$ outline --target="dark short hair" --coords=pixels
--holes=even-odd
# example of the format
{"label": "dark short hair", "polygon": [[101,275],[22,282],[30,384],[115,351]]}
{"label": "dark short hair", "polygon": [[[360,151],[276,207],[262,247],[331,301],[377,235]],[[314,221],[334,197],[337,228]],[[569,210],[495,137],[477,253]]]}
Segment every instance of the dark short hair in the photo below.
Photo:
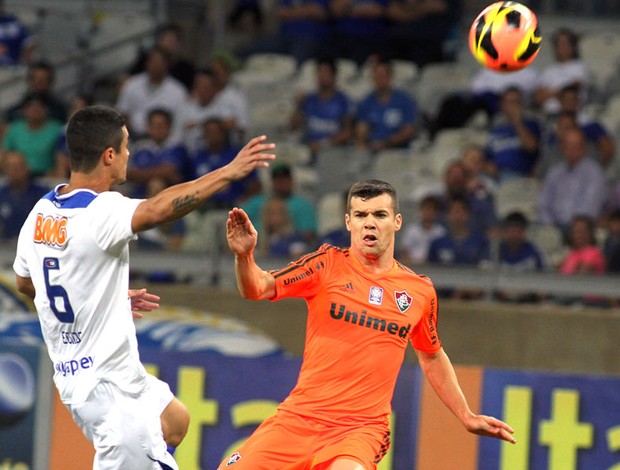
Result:
{"label": "dark short hair", "polygon": [[448,200],[448,207],[450,207],[455,204],[459,204],[469,212],[471,213],[471,206],[466,196],[460,195],[453,195],[455,196],[451,196]]}
{"label": "dark short hair", "polygon": [[350,213],[351,207],[351,198],[356,197],[365,200],[377,197],[383,194],[387,194],[391,197],[393,204],[394,212],[399,213],[399,204],[397,192],[392,185],[384,181],[374,179],[354,183],[349,190],[347,200],[347,213]]}
{"label": "dark short hair", "polygon": [[40,60],[33,63],[29,66],[28,71],[28,78],[31,78],[35,70],[43,70],[48,73],[49,79],[50,77],[50,82],[53,82],[55,77],[55,67],[51,63],[44,60]]}
{"label": "dark short hair", "polygon": [[569,243],[569,246],[573,244],[570,236],[570,232],[576,224],[580,223],[584,223],[589,236],[590,240],[589,246],[594,246],[597,244],[596,235],[596,225],[594,220],[589,216],[580,214],[573,217],[570,223],[567,235]]}
{"label": "dark short hair", "polygon": [[517,226],[524,229],[528,226],[529,222],[526,216],[522,212],[518,211],[514,211],[506,215],[503,220],[503,226]]}
{"label": "dark short hair", "polygon": [[578,83],[570,83],[560,89],[559,94],[562,95],[566,93],[573,93],[579,95],[581,89],[581,85]]}
{"label": "dark short hair", "polygon": [[281,176],[290,177],[292,176],[292,172],[290,166],[289,166],[285,164],[276,164],[272,169],[271,174],[272,178]]}
{"label": "dark short hair", "polygon": [[184,32],[182,27],[175,23],[167,23],[160,25],[157,29],[157,34],[156,34],[158,38],[162,36],[167,33],[172,33],[177,36],[178,39],[181,40],[183,39],[183,34]]}
{"label": "dark short hair", "polygon": [[195,75],[205,75],[210,77],[214,77],[216,75],[215,74],[212,68],[207,66],[208,67],[201,67],[196,69],[195,71]]}
{"label": "dark short hair", "polygon": [[553,33],[552,38],[553,45],[556,46],[561,36],[565,36],[569,41],[570,44],[573,49],[573,54],[572,58],[577,60],[580,56],[579,45],[579,36],[576,32],[569,28],[565,27],[561,27]]}
{"label": "dark short hair", "polygon": [[43,94],[35,92],[30,92],[24,97],[20,106],[24,107],[34,102],[40,103],[47,108],[48,106],[48,97]]}
{"label": "dark short hair", "polygon": [[317,60],[317,68],[322,65],[328,67],[335,76],[337,73],[337,63],[335,59],[331,57],[324,57]]}
{"label": "dark short hair", "polygon": [[504,89],[501,94],[501,98],[509,94],[514,93],[518,94],[521,97],[523,97],[523,93],[522,89],[517,86],[513,85],[511,85]]}
{"label": "dark short hair", "polygon": [[436,210],[440,210],[441,206],[441,202],[439,198],[436,196],[432,195],[428,195],[428,196],[423,197],[419,203],[420,207],[427,206],[431,206]]}
{"label": "dark short hair", "polygon": [[168,109],[164,108],[157,107],[150,110],[147,115],[147,122],[150,122],[153,117],[159,115],[159,116],[163,116],[167,121],[169,125],[172,125],[173,121],[173,115]]}
{"label": "dark short hair", "polygon": [[110,148],[119,153],[124,136],[122,129],[126,124],[125,119],[118,111],[106,106],[96,105],[85,107],[74,114],[69,121],[66,133],[67,142],[71,157],[71,170],[83,173],[90,173],[97,165],[101,156],[106,149]]}

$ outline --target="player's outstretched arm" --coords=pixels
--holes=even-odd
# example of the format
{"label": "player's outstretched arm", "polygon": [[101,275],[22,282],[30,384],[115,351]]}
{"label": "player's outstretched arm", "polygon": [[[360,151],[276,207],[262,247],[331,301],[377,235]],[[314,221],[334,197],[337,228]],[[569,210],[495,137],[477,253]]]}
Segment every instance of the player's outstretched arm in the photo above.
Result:
{"label": "player's outstretched arm", "polygon": [[468,431],[474,434],[496,438],[514,443],[513,430],[509,425],[493,417],[474,414],[470,409],[458,382],[454,369],[446,353],[442,349],[435,354],[430,354],[419,351],[416,352],[421,369],[435,392],[442,401],[463,424]]}
{"label": "player's outstretched arm", "polygon": [[266,136],[261,136],[252,139],[242,148],[234,159],[227,165],[206,174],[192,181],[175,185],[165,189],[155,196],[144,201],[137,208],[132,219],[132,229],[135,233],[143,231],[166,222],[180,218],[198,207],[211,196],[224,188],[233,181],[241,179],[248,175],[254,169],[269,166],[269,162],[275,158],[275,154],[267,153],[275,148],[275,144],[266,142]]}
{"label": "player's outstretched arm", "polygon": [[233,208],[229,213],[226,225],[227,241],[230,249],[235,255],[235,270],[238,289],[243,297],[254,300],[271,299],[275,294],[275,280],[272,274],[261,269],[257,264],[254,257],[254,252],[258,238],[258,234],[247,214],[242,209]]}

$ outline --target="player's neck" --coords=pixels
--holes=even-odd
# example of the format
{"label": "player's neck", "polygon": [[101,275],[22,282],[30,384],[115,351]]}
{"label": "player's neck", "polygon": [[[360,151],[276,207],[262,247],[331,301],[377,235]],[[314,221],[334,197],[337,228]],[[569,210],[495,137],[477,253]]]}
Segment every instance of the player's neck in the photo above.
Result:
{"label": "player's neck", "polygon": [[81,173],[77,172],[73,172],[70,177],[69,183],[62,189],[61,193],[67,193],[79,189],[88,189],[97,193],[109,191],[112,185],[107,177],[96,173],[90,174]]}
{"label": "player's neck", "polygon": [[378,256],[374,256],[366,254],[355,248],[351,247],[350,251],[353,255],[363,267],[363,268],[376,274],[384,273],[389,271],[394,267],[395,261],[393,254],[386,251]]}

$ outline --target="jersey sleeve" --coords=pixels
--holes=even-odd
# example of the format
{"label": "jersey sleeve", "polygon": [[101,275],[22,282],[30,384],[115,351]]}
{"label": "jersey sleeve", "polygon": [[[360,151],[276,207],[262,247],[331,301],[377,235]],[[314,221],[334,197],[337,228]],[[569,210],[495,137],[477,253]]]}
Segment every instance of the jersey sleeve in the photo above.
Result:
{"label": "jersey sleeve", "polygon": [[428,297],[422,317],[413,330],[410,338],[413,349],[432,354],[438,352],[441,348],[441,342],[439,338],[437,329],[438,317],[438,304],[437,295],[433,285],[430,279],[424,276],[423,278],[428,282]]}
{"label": "jersey sleeve", "polygon": [[104,251],[110,250],[117,246],[124,246],[127,242],[136,237],[136,235],[131,228],[131,223],[133,215],[137,207],[143,200],[128,198],[117,192],[110,191],[105,193],[100,194],[93,203],[97,205],[96,210],[93,211],[92,223],[91,227],[94,240]]}
{"label": "jersey sleeve", "polygon": [[270,300],[274,301],[289,297],[302,298],[311,298],[318,292],[321,278],[329,266],[330,252],[330,245],[323,245],[315,252],[305,255],[281,269],[270,271],[275,278],[276,295]]}

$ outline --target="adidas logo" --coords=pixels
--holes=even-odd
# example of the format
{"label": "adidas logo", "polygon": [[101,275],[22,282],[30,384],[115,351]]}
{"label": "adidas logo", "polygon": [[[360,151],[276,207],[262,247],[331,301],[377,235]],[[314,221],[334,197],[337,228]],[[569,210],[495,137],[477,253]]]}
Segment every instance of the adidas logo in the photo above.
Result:
{"label": "adidas logo", "polygon": [[340,287],[340,290],[346,291],[350,291],[354,290],[353,286],[351,282],[345,284]]}

